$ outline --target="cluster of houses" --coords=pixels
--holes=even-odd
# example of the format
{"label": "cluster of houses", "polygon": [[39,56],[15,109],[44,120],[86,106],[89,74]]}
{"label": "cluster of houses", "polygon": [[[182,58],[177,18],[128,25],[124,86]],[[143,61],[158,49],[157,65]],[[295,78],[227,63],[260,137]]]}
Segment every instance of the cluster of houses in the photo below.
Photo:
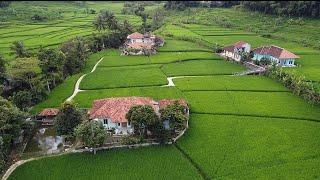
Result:
{"label": "cluster of houses", "polygon": [[[185,107],[184,112],[189,117],[189,110],[187,102],[183,99],[164,99],[156,101],[149,97],[134,97],[121,97],[100,99],[93,102],[92,108],[88,111],[90,120],[101,121],[106,130],[114,133],[114,135],[126,135],[134,133],[134,128],[132,124],[130,124],[126,118],[126,115],[130,108],[137,105],[148,105],[152,107],[158,116],[160,116],[160,110],[172,104],[177,103]],[[52,108],[47,108],[38,114],[38,118],[42,123],[44,125],[54,125],[54,119],[57,115],[60,110]],[[165,129],[169,129],[169,122],[165,121],[163,125]]]}
{"label": "cluster of houses", "polygon": [[240,61],[242,53],[248,53],[248,54],[252,53],[252,60],[256,61],[260,61],[263,59],[269,60],[272,62],[276,63],[280,66],[285,67],[294,67],[295,65],[295,60],[300,57],[291,52],[283,48],[274,45],[268,46],[263,46],[256,48],[251,51],[251,45],[248,43],[243,41],[239,41],[232,45],[227,46],[223,48],[223,53],[222,51],[221,55],[232,59],[236,61]]}
{"label": "cluster of houses", "polygon": [[127,36],[127,39],[123,46],[121,48],[121,55],[139,55],[154,54],[156,53],[156,48],[164,45],[164,40],[161,38],[150,33],[148,33],[142,34],[138,32],[135,32]]}

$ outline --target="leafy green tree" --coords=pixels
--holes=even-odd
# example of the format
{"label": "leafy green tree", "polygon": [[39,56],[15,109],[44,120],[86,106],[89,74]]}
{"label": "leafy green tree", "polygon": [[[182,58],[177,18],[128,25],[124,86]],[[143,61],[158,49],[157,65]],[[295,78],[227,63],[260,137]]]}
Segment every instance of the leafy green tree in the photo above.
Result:
{"label": "leafy green tree", "polygon": [[105,138],[106,140],[107,135],[102,123],[99,121],[84,121],[75,128],[75,131],[76,137],[83,141],[86,146],[93,148],[94,152],[95,155],[96,153],[96,148],[104,144]]}
{"label": "leafy green tree", "polygon": [[148,127],[150,128],[158,121],[158,117],[152,107],[148,105],[138,105],[130,108],[130,109],[126,115],[126,119],[132,124],[136,132],[141,136],[146,135]]}
{"label": "leafy green tree", "polygon": [[65,62],[65,58],[64,54],[53,49],[49,49],[47,48],[45,49],[41,48],[38,54],[38,58],[40,62],[39,65],[45,77],[47,84],[48,91],[50,92],[51,90],[50,84],[52,84],[52,87],[56,87],[56,83],[63,81],[63,70]]}
{"label": "leafy green tree", "polygon": [[27,116],[24,112],[21,111],[10,102],[6,100],[0,96],[0,129],[1,149],[0,153],[1,152],[5,161],[8,159],[8,155],[12,149],[14,144],[14,142],[21,134],[22,129],[24,129],[24,125],[26,124],[25,120]]}
{"label": "leafy green tree", "polygon": [[9,7],[9,6],[11,3],[11,1],[0,1],[0,8],[4,8]]}
{"label": "leafy green tree", "polygon": [[83,120],[85,118],[83,113],[79,110],[75,104],[71,102],[66,102],[64,103],[63,103],[59,110],[59,112],[56,118],[55,127],[58,135],[62,135],[66,137],[68,139],[72,139],[74,136],[74,130]]}
{"label": "leafy green tree", "polygon": [[160,118],[162,122],[167,121],[169,121],[170,128],[173,132],[178,129],[180,130],[184,128],[185,128],[187,119],[187,117],[184,111],[185,107],[175,102],[175,103],[164,108],[159,110],[161,114]]}
{"label": "leafy green tree", "polygon": [[153,31],[160,28],[164,23],[164,13],[162,9],[157,9],[155,13],[153,14],[152,19],[152,29]]}
{"label": "leafy green tree", "polygon": [[0,85],[2,85],[6,77],[6,68],[5,66],[6,62],[3,56],[1,54],[0,57]]}
{"label": "leafy green tree", "polygon": [[14,104],[22,110],[27,110],[32,104],[32,94],[28,91],[25,90],[23,91],[14,92],[12,100]]}
{"label": "leafy green tree", "polygon": [[94,28],[100,32],[106,30],[106,24],[104,16],[100,14],[100,15],[97,16],[93,22]]}
{"label": "leafy green tree", "polygon": [[5,160],[5,156],[3,146],[4,141],[3,143],[3,139],[0,135],[0,172],[1,174],[3,170],[4,170],[6,162]]}
{"label": "leafy green tree", "polygon": [[75,38],[65,43],[64,42],[60,48],[60,49],[64,54],[66,58],[66,60],[64,68],[64,74],[73,74],[77,73],[82,69],[85,67],[86,58],[88,57],[88,52],[89,54],[88,47],[88,46],[83,38],[78,36],[78,37]]}
{"label": "leafy green tree", "polygon": [[124,21],[121,28],[122,28],[122,32],[126,33],[124,34],[129,34],[133,32],[133,28],[131,24],[130,24],[128,20],[124,20]]}
{"label": "leafy green tree", "polygon": [[22,41],[15,41],[10,47],[10,48],[12,51],[11,55],[12,54],[16,54],[16,57],[20,57],[20,58],[24,57],[28,57],[29,55]]}

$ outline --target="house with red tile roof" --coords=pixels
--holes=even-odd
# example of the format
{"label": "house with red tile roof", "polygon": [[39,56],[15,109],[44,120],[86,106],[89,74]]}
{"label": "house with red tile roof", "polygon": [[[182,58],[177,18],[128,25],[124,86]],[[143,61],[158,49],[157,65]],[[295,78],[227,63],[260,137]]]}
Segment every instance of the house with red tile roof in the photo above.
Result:
{"label": "house with red tile roof", "polygon": [[155,54],[156,52],[156,47],[158,47],[163,46],[164,42],[165,41],[161,38],[149,33],[142,34],[138,32],[135,32],[127,36],[127,40],[126,41],[122,48],[122,55],[144,55],[146,52],[147,51],[152,54]]}
{"label": "house with red tile roof", "polygon": [[43,109],[37,116],[37,119],[41,121],[42,123],[42,125],[53,125],[54,123],[54,119],[58,114],[59,113],[59,109],[53,108],[45,108],[47,109]]}
{"label": "house with red tile roof", "polygon": [[[108,130],[114,130],[115,135],[124,135],[131,134],[135,131],[133,125],[129,123],[125,116],[131,107],[138,105],[148,105],[152,107],[156,113],[156,114],[160,116],[159,110],[166,107],[171,104],[176,103],[180,104],[186,107],[185,112],[189,116],[189,111],[187,102],[183,99],[176,99],[178,100],[170,99],[163,99],[158,102],[149,97],[138,97],[132,96],[134,97],[120,97],[110,98],[95,100],[92,107],[89,112],[89,116],[91,120],[96,120],[102,122],[104,127]],[[165,122],[164,125],[165,128],[169,128],[169,122]]]}
{"label": "house with red tile roof", "polygon": [[300,57],[291,52],[283,48],[273,45],[269,46],[265,46],[259,47],[253,50],[254,57],[251,59],[259,61],[264,58],[272,61],[276,63],[280,66],[285,67],[292,67],[296,65],[294,65],[295,59],[299,58]]}
{"label": "house with red tile roof", "polygon": [[234,44],[224,47],[223,50],[222,55],[226,57],[228,57],[236,61],[240,61],[241,59],[241,53],[243,52],[250,53],[251,45],[248,43],[243,41],[239,41]]}

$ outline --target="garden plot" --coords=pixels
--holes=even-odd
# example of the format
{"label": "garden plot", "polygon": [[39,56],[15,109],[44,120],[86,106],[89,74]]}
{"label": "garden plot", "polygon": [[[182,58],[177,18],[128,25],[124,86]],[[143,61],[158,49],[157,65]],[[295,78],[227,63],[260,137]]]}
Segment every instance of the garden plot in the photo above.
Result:
{"label": "garden plot", "polygon": [[174,87],[161,87],[155,86],[157,87],[145,87],[123,88],[106,89],[100,90],[89,90],[78,93],[74,100],[79,106],[79,107],[86,108],[91,108],[92,106],[92,102],[97,99],[100,99],[114,97],[119,97],[136,96],[151,97],[156,100],[162,99],[179,98],[183,97],[183,95]]}
{"label": "garden plot", "polygon": [[104,151],[99,151],[95,156],[90,153],[78,153],[46,158],[29,162],[18,167],[9,178],[10,180],[17,179],[31,180],[38,179],[81,179],[85,180],[94,178],[95,179],[153,179],[156,177],[160,177],[164,179],[201,179],[201,177],[196,170],[183,156],[174,146],[167,146],[163,147],[150,147],[135,149],[128,149]]}
{"label": "garden plot", "polygon": [[235,72],[238,72],[245,71],[245,67],[222,60],[218,60],[214,59],[216,60],[196,60],[179,62],[167,64],[163,65],[161,69],[162,69],[164,73],[168,76],[177,76],[196,75],[231,75]]}
{"label": "garden plot", "polygon": [[313,122],[300,120],[271,118],[247,117],[215,115],[191,115],[190,127],[186,134],[178,142],[178,146],[182,148],[195,163],[198,164],[208,177],[214,179],[311,179],[320,176],[320,171],[317,170],[320,162],[320,153],[318,150],[320,147],[320,134],[319,130],[320,126],[319,122]]}
{"label": "garden plot", "polygon": [[191,106],[191,112],[196,113],[228,114],[232,114],[254,116],[279,117],[289,118],[310,119],[320,121],[320,108],[316,106],[313,106],[307,103],[302,99],[288,92],[251,92],[229,91],[191,91],[189,92],[184,92],[185,95]]}
{"label": "garden plot", "polygon": [[80,85],[80,89],[86,90],[91,89],[91,90],[98,89],[102,89],[122,87],[130,87],[153,86],[159,86],[167,84],[166,76],[162,72],[159,67],[159,65],[152,65],[148,66],[140,66],[130,67],[108,68],[99,68],[94,72],[86,76],[83,80]]}
{"label": "garden plot", "polygon": [[198,77],[178,78],[173,80],[175,84],[180,90],[185,91],[211,91],[209,90],[222,91],[226,90],[231,91],[290,91],[279,83],[273,80],[263,76],[207,76],[205,77]]}

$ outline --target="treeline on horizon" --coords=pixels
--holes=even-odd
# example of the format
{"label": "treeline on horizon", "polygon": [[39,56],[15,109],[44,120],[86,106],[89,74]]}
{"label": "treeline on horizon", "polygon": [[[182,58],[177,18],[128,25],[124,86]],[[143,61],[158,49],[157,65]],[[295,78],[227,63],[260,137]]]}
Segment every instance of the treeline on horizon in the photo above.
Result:
{"label": "treeline on horizon", "polygon": [[231,7],[237,5],[249,10],[261,12],[267,14],[283,16],[287,16],[306,17],[316,18],[320,17],[320,1],[169,1],[165,4],[165,8],[168,9],[184,10],[188,7],[212,7],[210,8],[217,7]]}

